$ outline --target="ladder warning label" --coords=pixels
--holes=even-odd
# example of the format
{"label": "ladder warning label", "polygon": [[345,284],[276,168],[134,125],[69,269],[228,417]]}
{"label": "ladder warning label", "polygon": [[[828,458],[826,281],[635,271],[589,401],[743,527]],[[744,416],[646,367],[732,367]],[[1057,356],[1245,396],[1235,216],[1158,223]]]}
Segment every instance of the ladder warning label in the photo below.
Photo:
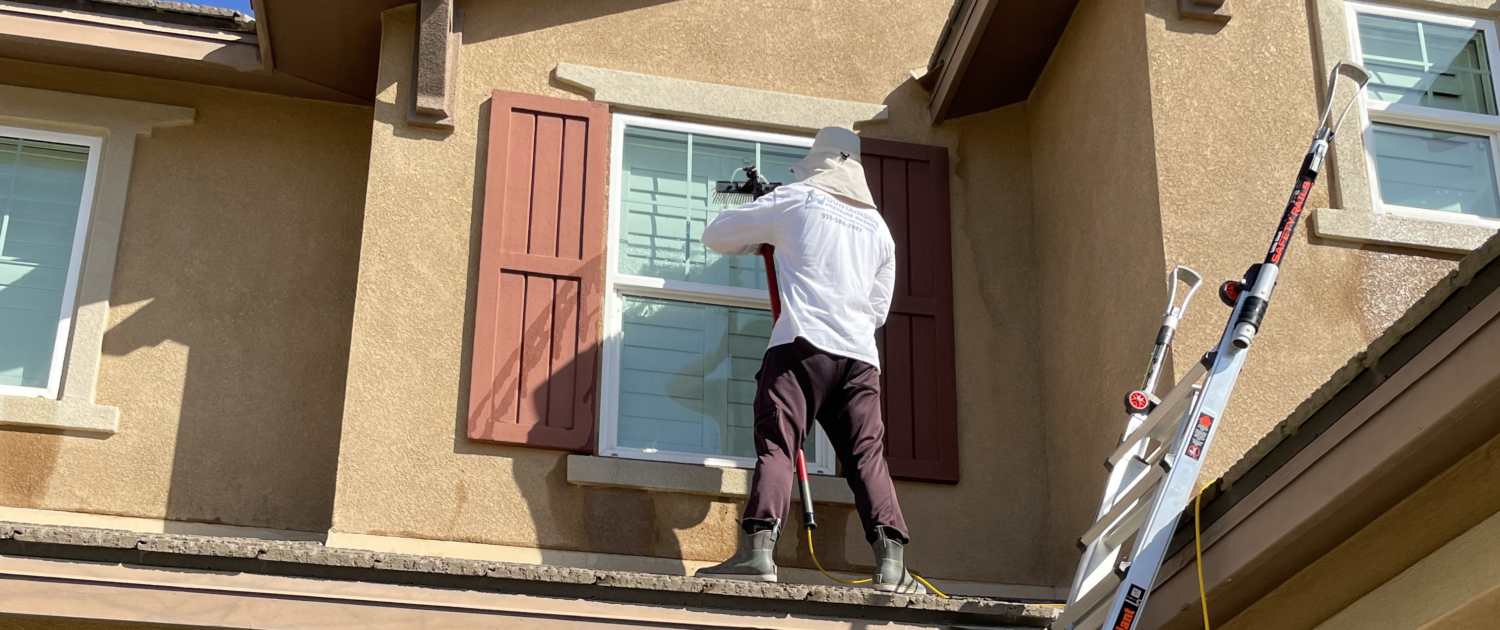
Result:
{"label": "ladder warning label", "polygon": [[1135,585],[1129,585],[1121,612],[1111,630],[1130,630],[1137,615],[1145,592],[1143,588]]}
{"label": "ladder warning label", "polygon": [[1208,438],[1208,435],[1214,421],[1213,417],[1207,414],[1202,414],[1198,420],[1193,430],[1190,441],[1185,451],[1186,455],[1196,460],[1201,458],[1202,450]]}

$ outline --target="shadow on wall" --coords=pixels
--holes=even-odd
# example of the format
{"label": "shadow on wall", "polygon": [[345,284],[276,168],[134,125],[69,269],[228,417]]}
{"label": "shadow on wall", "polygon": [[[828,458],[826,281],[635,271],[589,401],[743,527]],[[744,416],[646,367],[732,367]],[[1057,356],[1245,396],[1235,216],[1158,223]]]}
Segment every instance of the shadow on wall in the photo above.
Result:
{"label": "shadow on wall", "polygon": [[[111,298],[116,309],[131,312],[106,333],[102,349],[107,358],[100,378],[123,407],[122,431],[169,430],[174,412],[176,432],[165,517],[170,520],[217,523],[319,532],[330,527],[350,336],[368,156],[349,134],[330,132],[288,146],[287,130],[259,128],[278,125],[247,107],[226,112],[204,109],[201,123],[216,115],[242,121],[242,131],[227,135],[206,125],[163,131],[141,142]],[[309,125],[358,131],[369,119],[354,112],[318,110],[308,113]],[[213,142],[194,141],[177,135],[214,134]],[[181,372],[180,403],[171,382]]]}

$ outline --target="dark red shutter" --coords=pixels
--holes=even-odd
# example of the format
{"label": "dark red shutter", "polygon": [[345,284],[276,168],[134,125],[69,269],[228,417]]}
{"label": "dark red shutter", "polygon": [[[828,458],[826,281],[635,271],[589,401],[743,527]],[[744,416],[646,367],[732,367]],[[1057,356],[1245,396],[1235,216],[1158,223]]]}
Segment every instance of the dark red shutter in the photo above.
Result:
{"label": "dark red shutter", "polygon": [[598,346],[602,314],[607,162],[609,119],[606,104],[495,91],[492,98],[472,361],[468,436],[473,439],[583,452],[591,448],[597,406]]}
{"label": "dark red shutter", "polygon": [[882,364],[882,410],[886,423],[886,455],[894,478],[955,484],[959,479],[948,173],[947,148],[875,139],[862,139],[861,153],[870,188],[895,240],[898,271],[892,309],[885,326],[877,334]]}

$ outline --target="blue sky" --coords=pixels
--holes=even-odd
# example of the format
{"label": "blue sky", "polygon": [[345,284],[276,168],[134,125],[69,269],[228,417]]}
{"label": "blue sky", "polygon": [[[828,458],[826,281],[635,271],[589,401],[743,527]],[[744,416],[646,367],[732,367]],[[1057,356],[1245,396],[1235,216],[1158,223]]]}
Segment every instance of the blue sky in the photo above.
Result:
{"label": "blue sky", "polygon": [[182,0],[190,4],[193,4],[226,8],[236,10],[248,15],[253,15],[250,4],[250,0]]}

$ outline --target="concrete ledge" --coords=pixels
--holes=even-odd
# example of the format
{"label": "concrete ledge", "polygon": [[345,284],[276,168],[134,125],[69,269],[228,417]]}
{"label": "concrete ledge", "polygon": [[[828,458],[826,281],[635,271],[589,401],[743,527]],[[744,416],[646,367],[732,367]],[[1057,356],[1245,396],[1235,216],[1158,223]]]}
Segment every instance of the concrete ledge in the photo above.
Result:
{"label": "concrete ledge", "polygon": [[1497,232],[1496,228],[1391,214],[1345,209],[1324,208],[1315,210],[1312,217],[1312,226],[1315,234],[1324,238],[1454,253],[1466,254],[1482,244]]}
{"label": "concrete ledge", "polygon": [[858,122],[888,119],[888,113],[885,105],[813,97],[605,69],[560,62],[555,69],[555,78],[562,83],[586,90],[594,100],[641,112],[666,114],[718,122],[741,123],[786,131],[813,132],[827,126],[853,127]]}
{"label": "concrete ledge", "polygon": [[[714,467],[598,456],[570,455],[567,461],[567,482],[578,485],[599,486],[694,494],[730,498],[748,498],[753,471],[745,469]],[[810,481],[815,503],[842,505],[854,505],[854,498],[844,478],[812,475]]]}
{"label": "concrete ledge", "polygon": [[[435,587],[449,590],[530,595],[583,602],[626,602],[686,609],[707,609],[787,616],[802,616],[935,626],[1046,627],[1060,610],[1054,607],[978,598],[892,595],[865,588],[785,584],[765,584],[701,578],[456,559],[329,548],[316,543],[129,532],[0,522],[0,561],[7,556],[57,559],[73,565],[119,564],[166,569],[169,576],[188,570],[310,578],[329,581]],[[425,603],[390,601],[384,603],[396,612]],[[259,593],[257,597],[294,598],[296,594]]]}
{"label": "concrete ledge", "polygon": [[96,405],[90,402],[66,398],[62,400],[8,396],[0,396],[0,425],[21,426],[84,431],[113,434],[118,431],[120,412],[118,408]]}

